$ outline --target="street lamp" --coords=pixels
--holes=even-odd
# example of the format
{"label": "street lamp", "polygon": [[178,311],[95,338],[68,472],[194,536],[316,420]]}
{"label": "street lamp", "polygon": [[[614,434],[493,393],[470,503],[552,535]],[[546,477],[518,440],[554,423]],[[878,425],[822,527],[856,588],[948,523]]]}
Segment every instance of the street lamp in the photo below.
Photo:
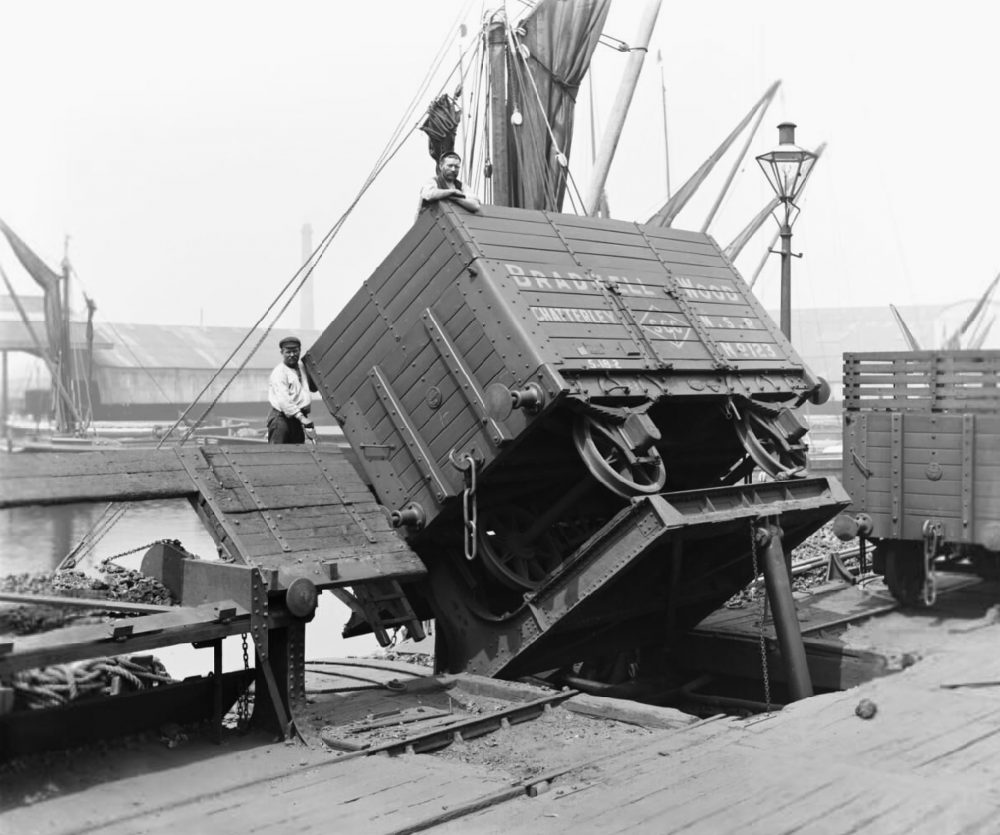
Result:
{"label": "street lamp", "polygon": [[782,205],[781,215],[774,215],[780,227],[781,249],[781,300],[780,309],[781,329],[787,339],[791,340],[791,228],[800,212],[795,202],[810,172],[817,159],[817,155],[797,146],[794,141],[795,124],[786,122],[778,125],[779,143],[777,149],[755,157]]}

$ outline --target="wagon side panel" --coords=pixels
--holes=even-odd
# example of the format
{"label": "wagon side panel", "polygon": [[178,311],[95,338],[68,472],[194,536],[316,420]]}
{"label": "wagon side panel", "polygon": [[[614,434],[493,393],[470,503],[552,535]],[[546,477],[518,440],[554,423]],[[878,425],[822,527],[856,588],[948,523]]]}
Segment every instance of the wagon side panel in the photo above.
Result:
{"label": "wagon side panel", "polygon": [[947,543],[1000,545],[1000,388],[1000,352],[889,352],[845,355],[844,474],[854,509],[872,515],[876,538],[921,540],[925,521],[941,523]]}

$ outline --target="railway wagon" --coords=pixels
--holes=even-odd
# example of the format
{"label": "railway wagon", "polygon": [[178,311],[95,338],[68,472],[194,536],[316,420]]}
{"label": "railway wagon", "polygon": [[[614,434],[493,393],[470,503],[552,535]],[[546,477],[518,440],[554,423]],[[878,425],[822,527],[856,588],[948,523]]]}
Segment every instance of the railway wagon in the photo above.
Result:
{"label": "railway wagon", "polygon": [[843,526],[844,537],[860,532],[878,544],[873,568],[883,574],[894,597],[907,604],[930,604],[934,597],[934,566],[939,557],[970,562],[978,569],[995,569],[1000,558],[1000,351],[948,351],[853,353],[844,354],[844,428],[843,461],[844,484],[853,502]]}
{"label": "railway wagon", "polygon": [[[429,584],[417,592],[452,635],[451,665],[493,674],[525,649],[525,631],[505,632],[515,615],[535,621],[526,632],[550,634],[567,613],[549,598],[544,619],[540,595],[563,582],[614,526],[637,526],[645,506],[661,507],[650,525],[676,531],[661,541],[652,531],[636,552],[593,574],[593,590],[566,605],[576,609],[589,594],[607,600],[582,607],[580,634],[593,635],[593,621],[630,610],[683,623],[708,613],[751,576],[751,520],[782,511],[786,546],[800,541],[847,502],[835,480],[806,478],[806,432],[793,410],[807,400],[822,401],[829,389],[812,375],[709,235],[627,222],[490,206],[475,215],[444,202],[429,207],[302,359],[308,372],[350,443],[373,490],[411,546],[433,565]],[[748,483],[755,472],[784,486],[776,493]],[[660,554],[650,572],[630,570],[652,551]],[[681,569],[680,527],[689,541],[688,569]],[[682,587],[685,570],[696,571],[680,598],[663,590]],[[729,490],[717,503],[702,491]],[[630,579],[612,583],[629,566]],[[724,547],[714,537],[733,536]]]}

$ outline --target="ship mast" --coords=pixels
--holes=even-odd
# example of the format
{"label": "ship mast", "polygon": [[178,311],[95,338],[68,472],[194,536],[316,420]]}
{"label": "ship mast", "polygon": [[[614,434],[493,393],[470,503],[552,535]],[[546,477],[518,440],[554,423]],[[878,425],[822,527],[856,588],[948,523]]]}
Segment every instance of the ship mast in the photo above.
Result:
{"label": "ship mast", "polygon": [[585,211],[590,216],[595,216],[600,209],[601,197],[635,89],[662,0],[650,0],[643,13],[634,43],[630,48],[630,54],[597,157],[589,191],[585,198]]}
{"label": "ship mast", "polygon": [[511,206],[510,173],[508,162],[508,107],[506,91],[506,19],[498,14],[488,31],[489,63],[489,98],[492,172],[491,177],[494,205]]}

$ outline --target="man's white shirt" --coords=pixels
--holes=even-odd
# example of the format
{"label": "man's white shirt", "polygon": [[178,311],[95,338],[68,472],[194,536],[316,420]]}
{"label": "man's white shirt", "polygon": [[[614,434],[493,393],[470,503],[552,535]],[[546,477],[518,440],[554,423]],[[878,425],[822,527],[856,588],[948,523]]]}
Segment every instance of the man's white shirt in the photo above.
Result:
{"label": "man's white shirt", "polygon": [[305,408],[311,406],[311,396],[304,382],[304,375],[300,366],[294,369],[282,363],[275,367],[270,376],[269,381],[268,398],[271,406],[280,411],[288,417],[294,417]]}

